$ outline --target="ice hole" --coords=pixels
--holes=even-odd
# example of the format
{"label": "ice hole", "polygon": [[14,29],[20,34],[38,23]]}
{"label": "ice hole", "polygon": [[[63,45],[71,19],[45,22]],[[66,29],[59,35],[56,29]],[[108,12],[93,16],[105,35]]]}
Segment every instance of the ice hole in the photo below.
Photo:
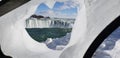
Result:
{"label": "ice hole", "polygon": [[26,29],[29,35],[35,40],[42,43],[45,43],[48,48],[55,50],[60,50],[64,49],[64,48],[69,42],[71,35],[73,24],[74,26],[75,19],[77,15],[77,6],[78,6],[75,2],[71,1],[67,1],[65,2],[56,2],[53,8],[51,9],[46,5],[43,3],[39,5],[35,13],[27,19],[25,23],[26,23]]}

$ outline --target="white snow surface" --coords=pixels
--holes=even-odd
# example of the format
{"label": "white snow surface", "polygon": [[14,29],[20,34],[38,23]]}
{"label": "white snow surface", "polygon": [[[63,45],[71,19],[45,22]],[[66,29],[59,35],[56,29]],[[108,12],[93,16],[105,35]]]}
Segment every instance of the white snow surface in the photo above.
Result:
{"label": "white snow surface", "polygon": [[[120,15],[120,0],[84,0],[72,0],[78,2],[80,5],[80,7],[78,7],[78,15],[75,22],[71,36],[70,42],[68,44],[64,49],[60,51],[52,50],[48,48],[47,47],[44,43],[40,43],[32,39],[28,34],[25,29],[25,28],[24,24],[26,19],[30,17],[35,11],[37,7],[40,3],[44,3],[50,7],[51,9],[56,1],[62,2],[67,0],[31,0],[31,1],[23,5],[8,13],[0,17],[0,42],[1,48],[4,54],[10,56],[11,56],[14,58],[83,58],[84,55],[89,46],[92,42],[103,29],[111,22],[117,17]],[[117,41],[115,48],[108,53],[110,53],[116,49],[116,46],[118,49],[119,45],[119,41]],[[109,54],[114,58],[119,56],[117,55],[113,57],[113,54]],[[116,51],[115,53],[117,53]]]}

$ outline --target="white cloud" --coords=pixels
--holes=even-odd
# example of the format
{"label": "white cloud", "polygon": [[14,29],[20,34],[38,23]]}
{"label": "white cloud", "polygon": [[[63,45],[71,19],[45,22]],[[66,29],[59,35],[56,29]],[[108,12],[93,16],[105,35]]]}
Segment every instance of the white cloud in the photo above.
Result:
{"label": "white cloud", "polygon": [[48,16],[53,17],[55,14],[53,10],[47,10],[39,12],[39,15]]}
{"label": "white cloud", "polygon": [[64,4],[58,9],[61,10],[73,8],[75,8],[80,4],[76,1],[68,1],[64,2]]}
{"label": "white cloud", "polygon": [[48,10],[47,13],[53,15],[54,15],[54,11],[52,10]]}
{"label": "white cloud", "polygon": [[67,13],[61,13],[61,10],[73,8],[75,8],[80,4],[76,1],[67,1],[62,3],[64,3],[64,4],[56,9],[57,10],[51,10],[51,9],[43,11],[42,11],[38,14],[45,16],[53,17],[62,18],[75,18],[77,15],[77,13],[72,14],[68,15]]}
{"label": "white cloud", "polygon": [[72,14],[69,15],[64,13],[64,14],[60,12],[56,12],[55,14],[56,16],[54,17],[63,18],[74,18],[78,15],[76,13]]}
{"label": "white cloud", "polygon": [[68,15],[69,14],[59,12],[59,11],[48,10],[46,11],[39,12],[41,13],[38,15],[42,15],[47,17],[47,16],[51,17],[64,18],[74,18],[78,15],[76,13]]}

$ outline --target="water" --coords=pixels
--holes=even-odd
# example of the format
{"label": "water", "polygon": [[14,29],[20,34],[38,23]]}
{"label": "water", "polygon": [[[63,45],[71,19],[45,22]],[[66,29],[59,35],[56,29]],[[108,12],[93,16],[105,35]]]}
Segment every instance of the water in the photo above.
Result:
{"label": "water", "polygon": [[35,40],[39,42],[43,42],[47,40],[47,38],[52,38],[53,39],[63,37],[68,33],[70,33],[72,30],[72,28],[26,28],[27,31],[30,36]]}
{"label": "water", "polygon": [[30,18],[26,20],[26,28],[72,28],[74,23],[74,20],[76,19],[68,19],[60,18],[62,19],[58,18],[39,18],[41,19],[34,18]]}
{"label": "water", "polygon": [[55,50],[62,50],[68,43],[70,39],[72,29],[74,22],[75,19],[60,18],[36,18],[30,17],[30,18],[26,20],[26,29],[29,35],[35,40],[39,42],[41,42],[45,43],[48,48]]}

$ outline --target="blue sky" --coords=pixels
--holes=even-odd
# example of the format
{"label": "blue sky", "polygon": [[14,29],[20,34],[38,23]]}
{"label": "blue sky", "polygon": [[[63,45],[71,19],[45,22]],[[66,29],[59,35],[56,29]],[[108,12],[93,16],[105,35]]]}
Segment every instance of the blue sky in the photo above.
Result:
{"label": "blue sky", "polygon": [[75,18],[77,14],[77,4],[74,3],[70,1],[66,2],[56,2],[53,8],[51,9],[46,5],[43,3],[39,5],[35,13],[35,14],[40,15],[53,17],[64,18]]}

